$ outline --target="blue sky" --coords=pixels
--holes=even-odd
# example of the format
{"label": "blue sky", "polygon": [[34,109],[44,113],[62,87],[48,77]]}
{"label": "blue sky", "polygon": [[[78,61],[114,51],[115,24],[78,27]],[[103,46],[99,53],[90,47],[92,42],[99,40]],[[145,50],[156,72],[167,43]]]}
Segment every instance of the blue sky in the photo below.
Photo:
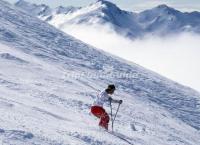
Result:
{"label": "blue sky", "polygon": [[[135,11],[141,11],[146,9],[151,8],[160,4],[166,4],[168,5],[176,8],[183,11],[193,11],[195,10],[200,11],[200,0],[108,0],[116,4],[121,8],[126,10]],[[71,5],[76,6],[84,6],[96,1],[97,0],[25,0],[27,1],[35,3],[42,3],[50,5],[52,7],[56,7],[60,5],[67,6]],[[17,1],[18,0],[4,0],[13,3]]]}

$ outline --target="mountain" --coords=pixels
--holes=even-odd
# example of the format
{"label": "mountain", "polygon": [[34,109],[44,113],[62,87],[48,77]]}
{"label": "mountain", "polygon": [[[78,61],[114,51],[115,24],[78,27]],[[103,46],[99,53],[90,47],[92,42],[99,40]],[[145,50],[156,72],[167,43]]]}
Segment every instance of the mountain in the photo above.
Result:
{"label": "mountain", "polygon": [[[68,27],[68,25],[78,24],[95,25],[109,25],[118,33],[132,38],[141,37],[145,35],[162,35],[175,34],[183,32],[189,32],[200,33],[200,13],[198,12],[184,13],[177,10],[166,5],[160,5],[152,9],[144,11],[140,13],[135,13],[122,10],[114,4],[108,1],[102,0],[98,0],[97,2],[93,3],[88,6],[80,8],[74,8],[73,11],[69,11],[64,13],[51,13],[48,18],[48,20],[46,16],[42,19],[47,21],[58,28],[64,30],[64,27]],[[16,3],[16,7],[17,6],[21,8],[24,9],[24,8]],[[40,7],[40,5],[37,6]]]}
{"label": "mountain", "polygon": [[[138,36],[141,34],[142,30],[139,25],[135,22],[134,15],[134,13],[130,12],[124,11],[119,8],[114,4],[110,2],[102,0],[100,0],[95,3],[93,3],[88,6],[82,8],[67,16],[65,17],[69,19],[63,23],[78,24],[82,24],[93,25],[97,24],[102,25],[108,24],[113,27],[114,30],[119,33],[124,34],[131,36]],[[62,16],[63,15],[59,16],[62,17]]]}
{"label": "mountain", "polygon": [[19,1],[15,3],[15,7],[16,6],[28,12],[29,12],[29,14],[34,16],[43,17],[49,16],[53,14],[66,14],[70,12],[74,12],[75,10],[79,9],[79,7],[75,7],[71,6],[67,7],[60,6],[55,8],[56,9],[53,9],[48,6],[44,4],[33,4],[28,2],[24,0],[19,0]]}
{"label": "mountain", "polygon": [[52,10],[49,6],[42,4],[40,5],[32,4],[23,0],[20,0],[14,4],[18,7],[19,7],[24,10],[28,12],[30,12],[28,13],[34,16],[40,16],[45,17],[43,16],[51,15],[52,11]]}
{"label": "mountain", "polygon": [[[59,28],[63,27],[64,29],[65,25],[73,24],[82,24],[93,25],[97,24],[101,25],[108,24],[117,32],[122,34],[127,35],[134,37],[138,36],[141,34],[142,30],[139,25],[135,22],[134,15],[134,13],[124,11],[119,8],[114,4],[110,2],[102,0],[100,0],[95,3],[91,4],[88,6],[80,8],[75,8],[71,11],[63,13],[54,13],[52,12],[48,17],[39,15],[37,16],[43,20],[47,21],[51,24]],[[19,2],[25,4],[20,4],[23,6],[19,6],[18,1],[15,5],[20,8],[24,10],[23,5],[27,5],[25,1],[21,0]],[[28,5],[36,5],[34,4],[28,3],[30,4]],[[40,5],[37,6],[40,7]]]}
{"label": "mountain", "polygon": [[183,13],[173,8],[169,7],[166,5],[160,5],[150,10],[142,11],[144,12],[139,13],[138,18],[138,22],[142,24],[145,24],[145,30],[148,32],[154,33],[156,32],[160,34],[174,33],[181,32],[190,32],[199,33],[200,31],[200,22],[200,13],[195,11],[196,15],[194,15],[194,12],[190,13]]}
{"label": "mountain", "polygon": [[[146,69],[136,64],[126,62],[126,61],[92,47],[84,43],[29,14],[6,2],[0,0],[0,88],[0,142],[5,145],[9,145],[13,144],[18,145],[24,144],[28,145],[35,144],[50,145],[48,144],[56,145],[79,144],[84,145],[88,144],[105,145],[119,145],[130,144],[147,145],[151,144],[156,145],[173,145],[177,144],[190,145],[198,145],[200,135],[199,131],[200,121],[200,94],[192,89],[185,87]],[[116,84],[117,90],[113,97],[124,101],[117,116],[114,128],[120,138],[106,132],[100,130],[96,118],[89,113],[90,107],[99,91],[104,89],[111,83]],[[116,110],[117,104],[113,104],[113,109]],[[105,108],[109,112],[109,106]]]}

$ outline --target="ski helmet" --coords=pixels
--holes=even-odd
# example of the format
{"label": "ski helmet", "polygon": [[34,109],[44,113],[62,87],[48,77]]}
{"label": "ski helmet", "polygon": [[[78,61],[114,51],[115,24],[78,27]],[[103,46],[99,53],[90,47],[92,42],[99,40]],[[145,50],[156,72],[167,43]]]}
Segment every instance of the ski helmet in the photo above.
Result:
{"label": "ski helmet", "polygon": [[115,85],[114,84],[110,84],[109,86],[108,84],[108,89],[113,90],[115,90]]}

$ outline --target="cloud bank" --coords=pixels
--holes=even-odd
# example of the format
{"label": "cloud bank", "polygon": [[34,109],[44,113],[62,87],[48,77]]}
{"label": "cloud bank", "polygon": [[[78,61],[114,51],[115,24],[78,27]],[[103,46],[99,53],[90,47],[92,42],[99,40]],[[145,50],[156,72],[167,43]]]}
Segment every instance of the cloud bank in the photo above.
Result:
{"label": "cloud bank", "polygon": [[87,43],[108,52],[138,64],[156,72],[166,77],[182,84],[188,86],[197,90],[200,92],[200,58],[200,46],[199,44],[200,36],[190,33],[184,33],[179,35],[162,38],[156,37],[147,37],[143,39],[138,39],[133,41],[115,33],[109,25],[105,26],[101,26],[71,25],[64,25],[66,26],[60,29]]}

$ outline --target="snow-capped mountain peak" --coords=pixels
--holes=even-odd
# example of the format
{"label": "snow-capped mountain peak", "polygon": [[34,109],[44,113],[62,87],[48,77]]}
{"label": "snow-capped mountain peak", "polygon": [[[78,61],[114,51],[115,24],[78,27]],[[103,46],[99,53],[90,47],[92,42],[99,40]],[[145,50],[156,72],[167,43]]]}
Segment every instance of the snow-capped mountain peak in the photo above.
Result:
{"label": "snow-capped mountain peak", "polygon": [[163,4],[149,10],[146,10],[140,13],[139,13],[138,17],[141,19],[142,19],[143,22],[150,22],[154,19],[158,17],[167,17],[171,15],[175,16],[179,14],[180,12],[172,8],[167,6],[168,5]]}
{"label": "snow-capped mountain peak", "polygon": [[110,9],[110,10],[115,9],[119,9],[115,4],[105,0],[100,0],[96,1],[97,2],[90,4],[93,5],[97,5],[99,7]]}
{"label": "snow-capped mountain peak", "polygon": [[44,4],[40,4],[40,5],[30,3],[24,0],[19,0],[19,1],[15,3],[15,7],[16,6],[22,9],[23,10],[30,12],[28,13],[34,16],[45,16],[50,15],[52,11],[50,7]]}
{"label": "snow-capped mountain peak", "polygon": [[175,10],[173,8],[168,6],[165,4],[160,4],[162,5],[158,5],[155,9],[162,9],[173,10],[171,9]]}
{"label": "snow-capped mountain peak", "polygon": [[56,8],[55,9],[56,14],[66,14],[70,12],[72,13],[73,12],[77,10],[78,8],[79,10],[79,7],[75,7],[71,6],[67,7],[60,6]]}
{"label": "snow-capped mountain peak", "polygon": [[113,13],[117,11],[122,11],[121,9],[114,4],[108,1],[103,0],[99,0],[95,2],[90,4],[91,5],[85,6],[87,7],[82,7],[81,12],[82,10],[82,14],[81,14],[82,16],[85,15],[83,16],[87,15],[88,17],[93,16],[101,16],[102,13],[107,16],[110,17],[109,14],[110,16],[112,12]]}
{"label": "snow-capped mountain peak", "polygon": [[[57,16],[54,20],[48,22],[51,24],[55,24],[57,26],[61,25],[60,26],[64,27],[65,24],[85,24],[94,25],[98,24],[99,25],[106,24],[110,25],[113,29],[122,34],[129,35],[134,35],[132,36],[140,35],[141,27],[135,22],[134,17],[134,13],[125,11],[120,9],[119,7],[112,3],[108,1],[103,0],[99,0],[85,7],[83,7],[77,10],[70,14]],[[59,22],[60,20],[60,24],[58,24]],[[134,31],[134,33],[131,32]]]}
{"label": "snow-capped mountain peak", "polygon": [[158,5],[158,6],[150,10],[151,11],[153,11],[158,14],[163,15],[176,15],[182,12],[179,11],[174,9],[175,8],[170,7],[165,4],[161,4],[163,5]]}
{"label": "snow-capped mountain peak", "polygon": [[24,0],[20,0],[15,3],[17,6],[21,6],[25,7],[26,6],[30,6],[30,2],[29,4],[28,2]]}

